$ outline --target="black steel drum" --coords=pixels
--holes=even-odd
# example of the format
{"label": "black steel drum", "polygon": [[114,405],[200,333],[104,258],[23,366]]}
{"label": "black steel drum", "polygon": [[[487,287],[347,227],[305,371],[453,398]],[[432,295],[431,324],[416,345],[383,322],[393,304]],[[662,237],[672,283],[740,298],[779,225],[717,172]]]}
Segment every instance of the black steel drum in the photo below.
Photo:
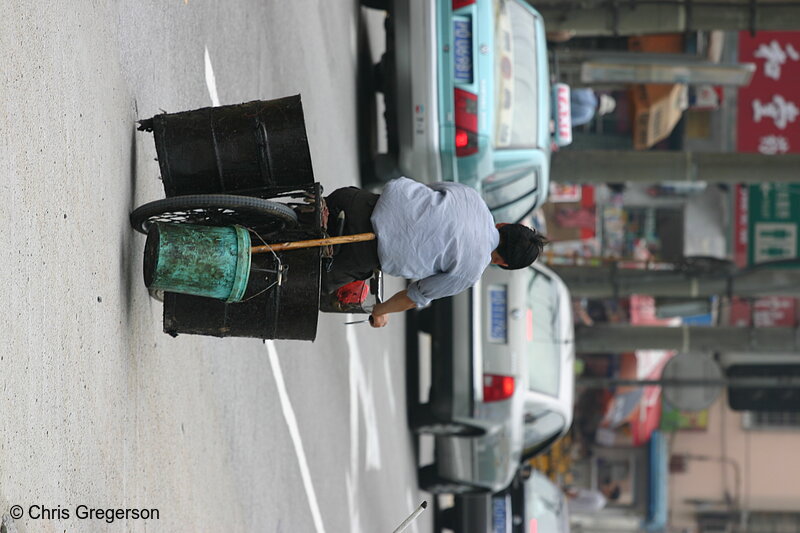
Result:
{"label": "black steel drum", "polygon": [[277,255],[288,268],[282,275],[282,285],[271,286],[277,279],[278,263],[273,255],[265,253],[253,255],[250,278],[247,289],[241,302],[228,304],[221,300],[181,294],[164,293],[164,332],[174,336],[180,333],[208,335],[220,337],[247,337],[265,339],[279,339],[314,340],[316,335],[319,300],[320,276],[320,250],[316,247]]}
{"label": "black steel drum", "polygon": [[300,96],[296,95],[279,99],[205,108],[177,113],[161,114],[140,122],[140,129],[153,132],[166,197],[190,194],[234,193],[243,194],[250,190],[257,196],[260,189],[313,183],[314,179]]}

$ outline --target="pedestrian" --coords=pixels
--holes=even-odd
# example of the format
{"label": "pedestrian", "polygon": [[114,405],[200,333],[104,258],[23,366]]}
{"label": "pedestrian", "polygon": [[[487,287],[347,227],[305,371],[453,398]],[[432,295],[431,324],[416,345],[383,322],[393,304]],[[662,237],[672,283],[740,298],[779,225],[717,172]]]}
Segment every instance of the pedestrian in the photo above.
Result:
{"label": "pedestrian", "polygon": [[571,514],[590,514],[598,512],[605,508],[609,501],[617,501],[621,495],[621,489],[618,484],[607,480],[600,489],[594,489],[578,488],[572,487],[565,489],[568,507]]}
{"label": "pedestrian", "polygon": [[584,125],[588,123],[593,119],[595,115],[601,116],[613,112],[616,107],[616,101],[612,96],[602,93],[596,93],[592,88],[577,88],[570,91],[571,122],[573,127]]}
{"label": "pedestrian", "polygon": [[488,206],[474,189],[454,182],[443,182],[426,185],[407,178],[398,178],[387,183],[381,195],[353,187],[338,189],[326,198],[329,228],[334,226],[341,211],[345,212],[343,234],[375,232],[376,240],[338,246],[330,267],[324,275],[324,286],[328,293],[352,281],[369,278],[376,268],[388,274],[413,280],[406,290],[401,291],[374,307],[371,316],[372,327],[384,327],[388,321],[387,314],[427,306],[432,300],[457,294],[474,285],[490,263],[508,269],[526,268],[537,259],[548,240],[536,231],[520,224],[495,224]]}

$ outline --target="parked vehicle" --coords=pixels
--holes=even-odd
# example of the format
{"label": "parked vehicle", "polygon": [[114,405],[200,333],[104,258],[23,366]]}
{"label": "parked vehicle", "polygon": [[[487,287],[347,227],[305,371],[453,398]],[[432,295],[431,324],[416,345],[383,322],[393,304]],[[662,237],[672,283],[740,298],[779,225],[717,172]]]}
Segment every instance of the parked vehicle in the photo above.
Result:
{"label": "parked vehicle", "polygon": [[423,182],[455,181],[474,187],[481,192],[498,222],[517,222],[546,200],[549,187],[550,150],[553,139],[551,124],[557,122],[550,79],[544,23],[539,13],[523,0],[361,0],[367,5],[387,8],[387,51],[377,68],[385,98],[389,153],[378,155],[375,172],[384,179],[404,175]]}
{"label": "parked vehicle", "polygon": [[[431,334],[431,388],[428,402],[412,413],[411,422],[416,432],[435,434],[435,462],[420,470],[420,487],[434,493],[460,493],[478,490],[497,491],[509,485],[520,462],[545,450],[568,430],[572,419],[574,388],[574,332],[570,295],[563,281],[547,267],[535,263],[530,267],[518,270],[506,270],[490,265],[474,288],[453,297],[434,301],[430,307],[410,317],[409,328],[417,327]],[[411,342],[412,356],[417,347]]]}
{"label": "parked vehicle", "polygon": [[569,533],[570,529],[568,508],[565,495],[562,490],[543,474],[534,469],[526,479],[518,475],[508,488],[495,494],[468,494],[455,496],[453,507],[440,511],[439,524],[460,533],[528,533],[533,532],[560,533]]}

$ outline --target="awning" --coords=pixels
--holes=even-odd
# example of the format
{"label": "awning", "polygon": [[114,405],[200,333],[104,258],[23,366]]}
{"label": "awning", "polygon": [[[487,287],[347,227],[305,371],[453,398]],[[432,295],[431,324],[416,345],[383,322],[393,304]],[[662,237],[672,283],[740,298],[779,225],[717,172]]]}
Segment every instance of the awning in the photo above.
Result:
{"label": "awning", "polygon": [[[637,418],[632,424],[632,429],[635,445],[640,445],[648,442],[651,435],[660,426],[661,410],[661,395],[662,391],[660,386],[645,386],[643,400],[640,404]],[[630,324],[643,325],[676,326],[681,323],[678,318],[662,319],[656,317],[655,306],[655,300],[652,296],[634,295],[630,297]],[[637,350],[636,355],[639,379],[659,379],[666,363],[675,355],[676,351],[650,350]]]}
{"label": "awning", "polygon": [[662,532],[666,528],[668,516],[668,489],[669,473],[668,469],[669,453],[666,439],[663,433],[655,430],[651,435],[649,446],[649,496],[647,517],[642,527],[649,532]]}
{"label": "awning", "polygon": [[[630,440],[626,443],[635,446],[641,446],[647,444],[653,431],[659,427],[661,416],[661,387],[653,385],[645,386],[621,386],[617,388],[612,400],[606,408],[602,426],[619,431],[624,425],[629,430],[623,432]],[[635,353],[624,353],[620,355],[620,369],[618,373],[620,378],[635,379],[658,379],[665,365],[675,352],[667,351],[644,351],[640,350]]]}
{"label": "awning", "polygon": [[[631,445],[640,446],[648,443],[652,432],[659,427],[662,412],[661,401],[662,388],[656,385],[645,386],[622,386],[617,388],[613,399],[607,408],[602,426],[614,429],[627,425]],[[619,378],[658,380],[665,365],[676,352],[661,350],[636,350],[635,355],[631,353],[620,354]],[[655,300],[652,296],[632,295],[630,299],[630,323],[636,325],[653,325],[674,326],[680,323],[679,318],[660,319],[655,316]]]}

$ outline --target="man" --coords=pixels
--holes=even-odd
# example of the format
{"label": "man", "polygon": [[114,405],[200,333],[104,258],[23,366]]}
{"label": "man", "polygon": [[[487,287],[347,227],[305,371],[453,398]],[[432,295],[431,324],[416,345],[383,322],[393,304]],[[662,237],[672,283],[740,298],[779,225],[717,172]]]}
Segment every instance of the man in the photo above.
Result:
{"label": "man", "polygon": [[509,269],[525,268],[535,261],[547,240],[534,230],[518,224],[495,224],[487,205],[473,188],[451,182],[426,185],[404,177],[389,182],[380,196],[354,187],[338,189],[325,199],[329,213],[329,228],[336,224],[340,212],[345,211],[344,234],[374,232],[377,238],[373,241],[340,245],[325,276],[326,289],[331,291],[353,280],[368,278],[374,269],[380,268],[387,274],[414,280],[410,285],[373,309],[370,319],[372,327],[384,327],[388,322],[388,314],[426,306],[434,299],[454,295],[474,285],[490,263]]}
{"label": "man", "polygon": [[573,127],[581,126],[588,123],[593,119],[595,115],[601,116],[613,112],[616,107],[616,101],[612,96],[602,93],[598,94],[593,90],[589,88],[578,88],[571,90],[570,94],[571,106],[571,119]]}
{"label": "man", "polygon": [[565,489],[565,493],[567,497],[567,503],[571,514],[592,514],[600,511],[605,508],[609,501],[618,501],[621,495],[621,489],[619,485],[607,480],[599,490],[570,487]]}

